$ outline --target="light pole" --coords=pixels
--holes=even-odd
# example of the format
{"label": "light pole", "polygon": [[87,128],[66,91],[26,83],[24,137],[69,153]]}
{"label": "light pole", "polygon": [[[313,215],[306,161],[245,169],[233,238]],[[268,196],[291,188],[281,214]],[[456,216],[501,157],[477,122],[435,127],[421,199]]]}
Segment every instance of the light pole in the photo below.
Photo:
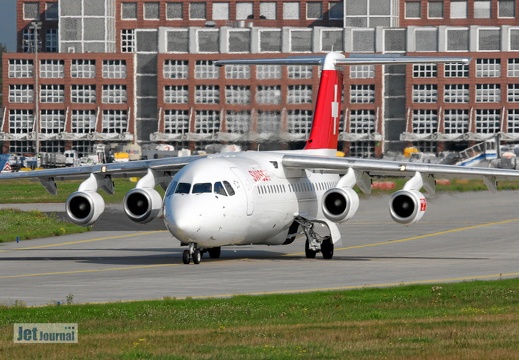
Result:
{"label": "light pole", "polygon": [[39,44],[39,40],[38,33],[41,28],[41,21],[31,21],[31,27],[33,31],[33,37],[34,45],[33,47],[35,55],[34,71],[35,73],[35,84],[34,91],[35,111],[34,117],[35,125],[35,151],[36,163],[38,167],[38,162],[40,145],[39,140],[40,123],[39,108],[39,63],[38,56]]}

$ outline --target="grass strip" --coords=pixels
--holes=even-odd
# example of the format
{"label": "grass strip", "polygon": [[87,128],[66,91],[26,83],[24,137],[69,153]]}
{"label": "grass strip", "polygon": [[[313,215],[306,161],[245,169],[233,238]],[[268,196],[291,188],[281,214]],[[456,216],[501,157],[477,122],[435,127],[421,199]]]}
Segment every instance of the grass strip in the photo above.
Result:
{"label": "grass strip", "polygon": [[[0,358],[49,359],[65,358],[84,359],[235,359],[401,359],[405,357],[416,359],[515,359],[519,353],[519,279],[483,282],[478,281],[436,285],[422,285],[285,295],[239,296],[223,299],[182,299],[166,298],[162,300],[121,303],[82,305],[69,305],[26,308],[19,305],[0,308]],[[78,322],[80,343],[63,345],[13,344],[13,322]]]}

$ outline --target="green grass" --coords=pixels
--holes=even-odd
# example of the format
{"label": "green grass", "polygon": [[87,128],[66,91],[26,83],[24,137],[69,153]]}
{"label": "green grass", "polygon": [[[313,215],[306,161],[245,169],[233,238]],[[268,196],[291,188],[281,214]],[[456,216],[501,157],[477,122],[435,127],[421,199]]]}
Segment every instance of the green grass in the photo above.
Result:
{"label": "green grass", "polygon": [[[86,305],[69,305],[26,308],[21,305],[0,307],[0,358],[147,359],[329,359],[397,359],[406,358],[441,359],[449,358],[472,359],[511,359],[519,357],[519,279],[486,282],[470,282],[429,286],[422,285],[377,289],[368,289],[286,295],[238,296],[226,299],[184,300],[167,299],[156,301]],[[66,322],[79,323],[79,343],[75,345],[29,345],[13,344],[13,322]]]}
{"label": "green grass", "polygon": [[26,212],[15,209],[4,209],[0,211],[0,243],[5,242],[14,241],[18,238],[20,240],[24,240],[56,236],[68,234],[85,232],[90,228],[78,226],[58,218],[57,216],[44,214],[39,211],[28,211]]}

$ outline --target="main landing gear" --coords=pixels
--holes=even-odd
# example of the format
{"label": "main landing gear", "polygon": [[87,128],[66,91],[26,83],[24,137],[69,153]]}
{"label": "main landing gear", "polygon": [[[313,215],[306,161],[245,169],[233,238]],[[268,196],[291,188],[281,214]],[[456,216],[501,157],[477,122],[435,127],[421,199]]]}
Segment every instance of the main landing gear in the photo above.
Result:
{"label": "main landing gear", "polygon": [[334,245],[332,241],[331,236],[321,236],[314,231],[314,223],[309,221],[303,221],[299,220],[307,239],[305,243],[305,252],[306,258],[315,258],[317,253],[320,252],[324,259],[332,259],[334,251]]}
{"label": "main landing gear", "polygon": [[217,247],[206,249],[198,249],[196,243],[188,243],[188,249],[184,250],[182,258],[184,264],[189,264],[192,259],[194,264],[200,264],[201,260],[203,256],[203,253],[207,251],[209,254],[210,258],[216,259],[220,257],[221,251],[221,247]]}

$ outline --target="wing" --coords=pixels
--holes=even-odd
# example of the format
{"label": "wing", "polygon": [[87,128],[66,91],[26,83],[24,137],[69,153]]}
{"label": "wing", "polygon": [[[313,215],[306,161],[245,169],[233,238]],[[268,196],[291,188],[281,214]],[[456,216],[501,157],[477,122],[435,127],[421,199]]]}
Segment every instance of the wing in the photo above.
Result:
{"label": "wing", "polygon": [[332,173],[345,174],[349,171],[354,171],[357,183],[363,192],[369,193],[367,184],[362,184],[361,179],[365,182],[367,177],[380,176],[414,177],[419,173],[423,183],[422,183],[428,192],[434,192],[434,181],[437,176],[452,178],[455,177],[478,178],[482,178],[490,191],[497,191],[496,182],[498,179],[519,180],[519,171],[515,170],[490,168],[466,167],[453,165],[427,164],[407,162],[364,159],[344,157],[324,157],[295,154],[288,154],[283,157],[282,164],[287,168],[307,169]]}

